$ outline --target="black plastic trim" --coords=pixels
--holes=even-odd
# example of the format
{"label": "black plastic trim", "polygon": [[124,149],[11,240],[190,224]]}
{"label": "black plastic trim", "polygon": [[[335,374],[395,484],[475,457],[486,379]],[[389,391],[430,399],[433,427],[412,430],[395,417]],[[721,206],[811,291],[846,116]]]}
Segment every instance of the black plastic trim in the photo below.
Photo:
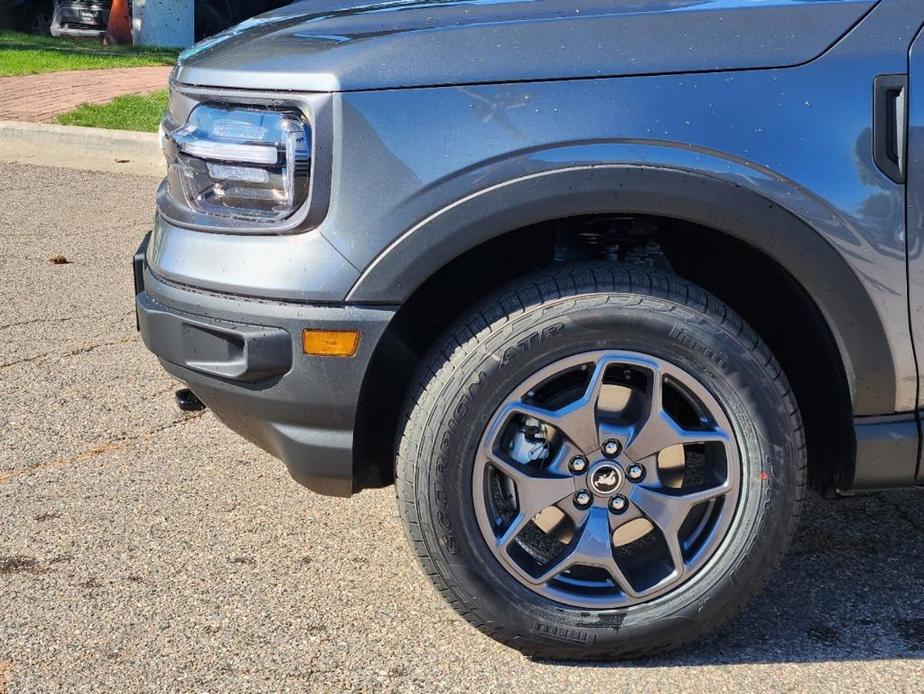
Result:
{"label": "black plastic trim", "polygon": [[902,488],[914,486],[919,453],[919,440],[917,416],[914,412],[892,416],[855,418],[854,423],[856,442],[856,454],[853,468],[843,467],[837,481],[837,492],[847,492]]}
{"label": "black plastic trim", "polygon": [[137,311],[145,343],[152,352],[162,359],[197,372],[226,379],[247,382],[257,382],[285,374],[291,369],[293,357],[292,350],[292,339],[286,331],[281,329],[204,320],[161,306],[143,291],[136,298]]}
{"label": "black plastic trim", "polygon": [[906,178],[907,144],[907,96],[908,78],[906,74],[878,75],[874,81],[873,118],[873,158],[880,170],[896,183],[904,183]]}
{"label": "black plastic trim", "polygon": [[465,252],[504,233],[552,219],[599,213],[633,213],[672,217],[713,228],[745,242],[774,259],[806,290],[819,308],[837,342],[852,391],[855,415],[875,415],[895,410],[896,381],[890,346],[878,311],[856,275],[836,249],[820,233],[795,214],[755,192],[714,177],[687,170],[639,165],[611,165],[554,170],[486,189],[440,211],[410,230],[378,256],[352,287],[346,300],[358,303],[403,303],[435,272]]}
{"label": "black plastic trim", "polygon": [[[345,497],[357,490],[357,472],[367,462],[357,457],[354,432],[362,384],[375,349],[396,311],[396,307],[366,307],[343,305],[312,305],[257,301],[209,293],[162,282],[146,265],[144,273],[144,291],[135,298],[142,314],[152,305],[159,312],[172,316],[175,323],[222,332],[250,332],[284,335],[289,342],[288,350],[275,341],[265,358],[282,352],[291,356],[291,367],[282,374],[256,382],[236,380],[202,370],[194,351],[198,336],[191,343],[158,333],[158,322],[142,319],[142,336],[169,373],[186,384],[217,418],[240,435],[282,460],[295,480],[317,493]],[[305,328],[328,329],[358,329],[363,334],[356,356],[348,360],[303,355],[300,336]],[[200,368],[189,368],[190,361]]]}
{"label": "black plastic trim", "polygon": [[144,281],[143,277],[145,260],[147,251],[151,236],[151,232],[147,232],[144,236],[133,257],[133,268],[134,292],[136,296],[144,290]]}
{"label": "black plastic trim", "polygon": [[[151,232],[147,232],[144,236],[132,259],[134,292],[136,297],[144,291],[144,268],[147,250],[151,236]],[[140,330],[140,320],[136,304],[135,314],[136,322],[136,330]]]}

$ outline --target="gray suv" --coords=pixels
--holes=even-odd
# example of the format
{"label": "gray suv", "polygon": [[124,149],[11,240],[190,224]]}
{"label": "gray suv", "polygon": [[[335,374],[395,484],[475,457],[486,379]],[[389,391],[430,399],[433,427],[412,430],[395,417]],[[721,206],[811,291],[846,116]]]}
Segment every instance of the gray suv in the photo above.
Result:
{"label": "gray suv", "polygon": [[312,0],[250,20],[185,52],[172,76],[170,106],[161,132],[169,173],[158,195],[155,228],[135,256],[136,306],[143,339],[169,372],[189,386],[178,395],[183,407],[207,406],[229,427],[283,461],[297,481],[319,494],[346,496],[393,483],[412,551],[443,596],[476,628],[529,655],[559,659],[637,657],[686,645],[725,623],[764,587],[788,546],[807,488],[828,496],[924,484],[919,421],[924,333],[924,126],[924,5],[918,0],[574,0],[344,3]]}

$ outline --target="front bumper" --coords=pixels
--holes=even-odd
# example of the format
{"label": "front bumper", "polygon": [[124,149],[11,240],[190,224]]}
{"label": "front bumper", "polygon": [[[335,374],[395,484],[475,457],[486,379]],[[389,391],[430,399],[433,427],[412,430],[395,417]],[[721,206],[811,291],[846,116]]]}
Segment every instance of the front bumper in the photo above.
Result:
{"label": "front bumper", "polygon": [[[230,428],[283,461],[296,480],[317,493],[348,497],[354,490],[354,426],[364,378],[373,353],[393,314],[394,308],[272,302],[206,292],[168,282],[153,275],[145,259],[146,239],[135,258],[135,283],[138,324],[147,347],[159,358],[166,370],[183,382]],[[302,331],[306,329],[359,329],[362,335],[356,356],[348,358],[306,356],[302,349]]]}

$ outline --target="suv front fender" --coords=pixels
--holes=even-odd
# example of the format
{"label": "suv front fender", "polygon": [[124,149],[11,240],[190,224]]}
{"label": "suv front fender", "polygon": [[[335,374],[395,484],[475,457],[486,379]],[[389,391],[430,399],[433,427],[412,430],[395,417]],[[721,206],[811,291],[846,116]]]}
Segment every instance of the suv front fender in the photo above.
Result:
{"label": "suv front fender", "polygon": [[[815,301],[838,345],[853,394],[854,415],[894,412],[896,401],[896,372],[886,332],[871,296],[842,254],[827,239],[834,236],[858,247],[868,244],[830,209],[777,175],[721,158],[713,163],[723,171],[722,177],[714,173],[648,162],[632,164],[574,165],[544,171],[489,187],[440,210],[404,233],[369,265],[349,292],[348,301],[358,303],[402,303],[431,275],[464,252],[507,232],[552,219],[589,214],[632,213],[664,216],[710,227],[750,244],[783,266]],[[691,155],[701,163],[707,154],[676,149],[673,154]],[[786,208],[775,201],[785,197]]]}

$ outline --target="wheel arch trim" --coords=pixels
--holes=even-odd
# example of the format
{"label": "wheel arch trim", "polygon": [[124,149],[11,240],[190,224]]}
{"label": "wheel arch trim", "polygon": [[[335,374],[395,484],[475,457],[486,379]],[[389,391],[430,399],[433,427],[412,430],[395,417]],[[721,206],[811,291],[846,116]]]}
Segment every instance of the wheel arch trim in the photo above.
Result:
{"label": "wheel arch trim", "polygon": [[[859,278],[825,235],[854,239],[860,236],[825,205],[779,176],[726,159],[719,160],[727,175],[647,162],[628,164],[582,164],[544,170],[490,186],[446,206],[417,223],[388,246],[364,271],[351,289],[347,301],[358,303],[403,303],[427,279],[458,256],[497,236],[548,220],[589,214],[629,213],[665,216],[710,227],[749,244],[781,265],[803,287],[822,314],[839,350],[851,390],[854,415],[880,414],[896,410],[896,374],[889,341],[875,305]],[[693,157],[715,159],[698,151]],[[776,201],[784,197],[786,206]]]}

